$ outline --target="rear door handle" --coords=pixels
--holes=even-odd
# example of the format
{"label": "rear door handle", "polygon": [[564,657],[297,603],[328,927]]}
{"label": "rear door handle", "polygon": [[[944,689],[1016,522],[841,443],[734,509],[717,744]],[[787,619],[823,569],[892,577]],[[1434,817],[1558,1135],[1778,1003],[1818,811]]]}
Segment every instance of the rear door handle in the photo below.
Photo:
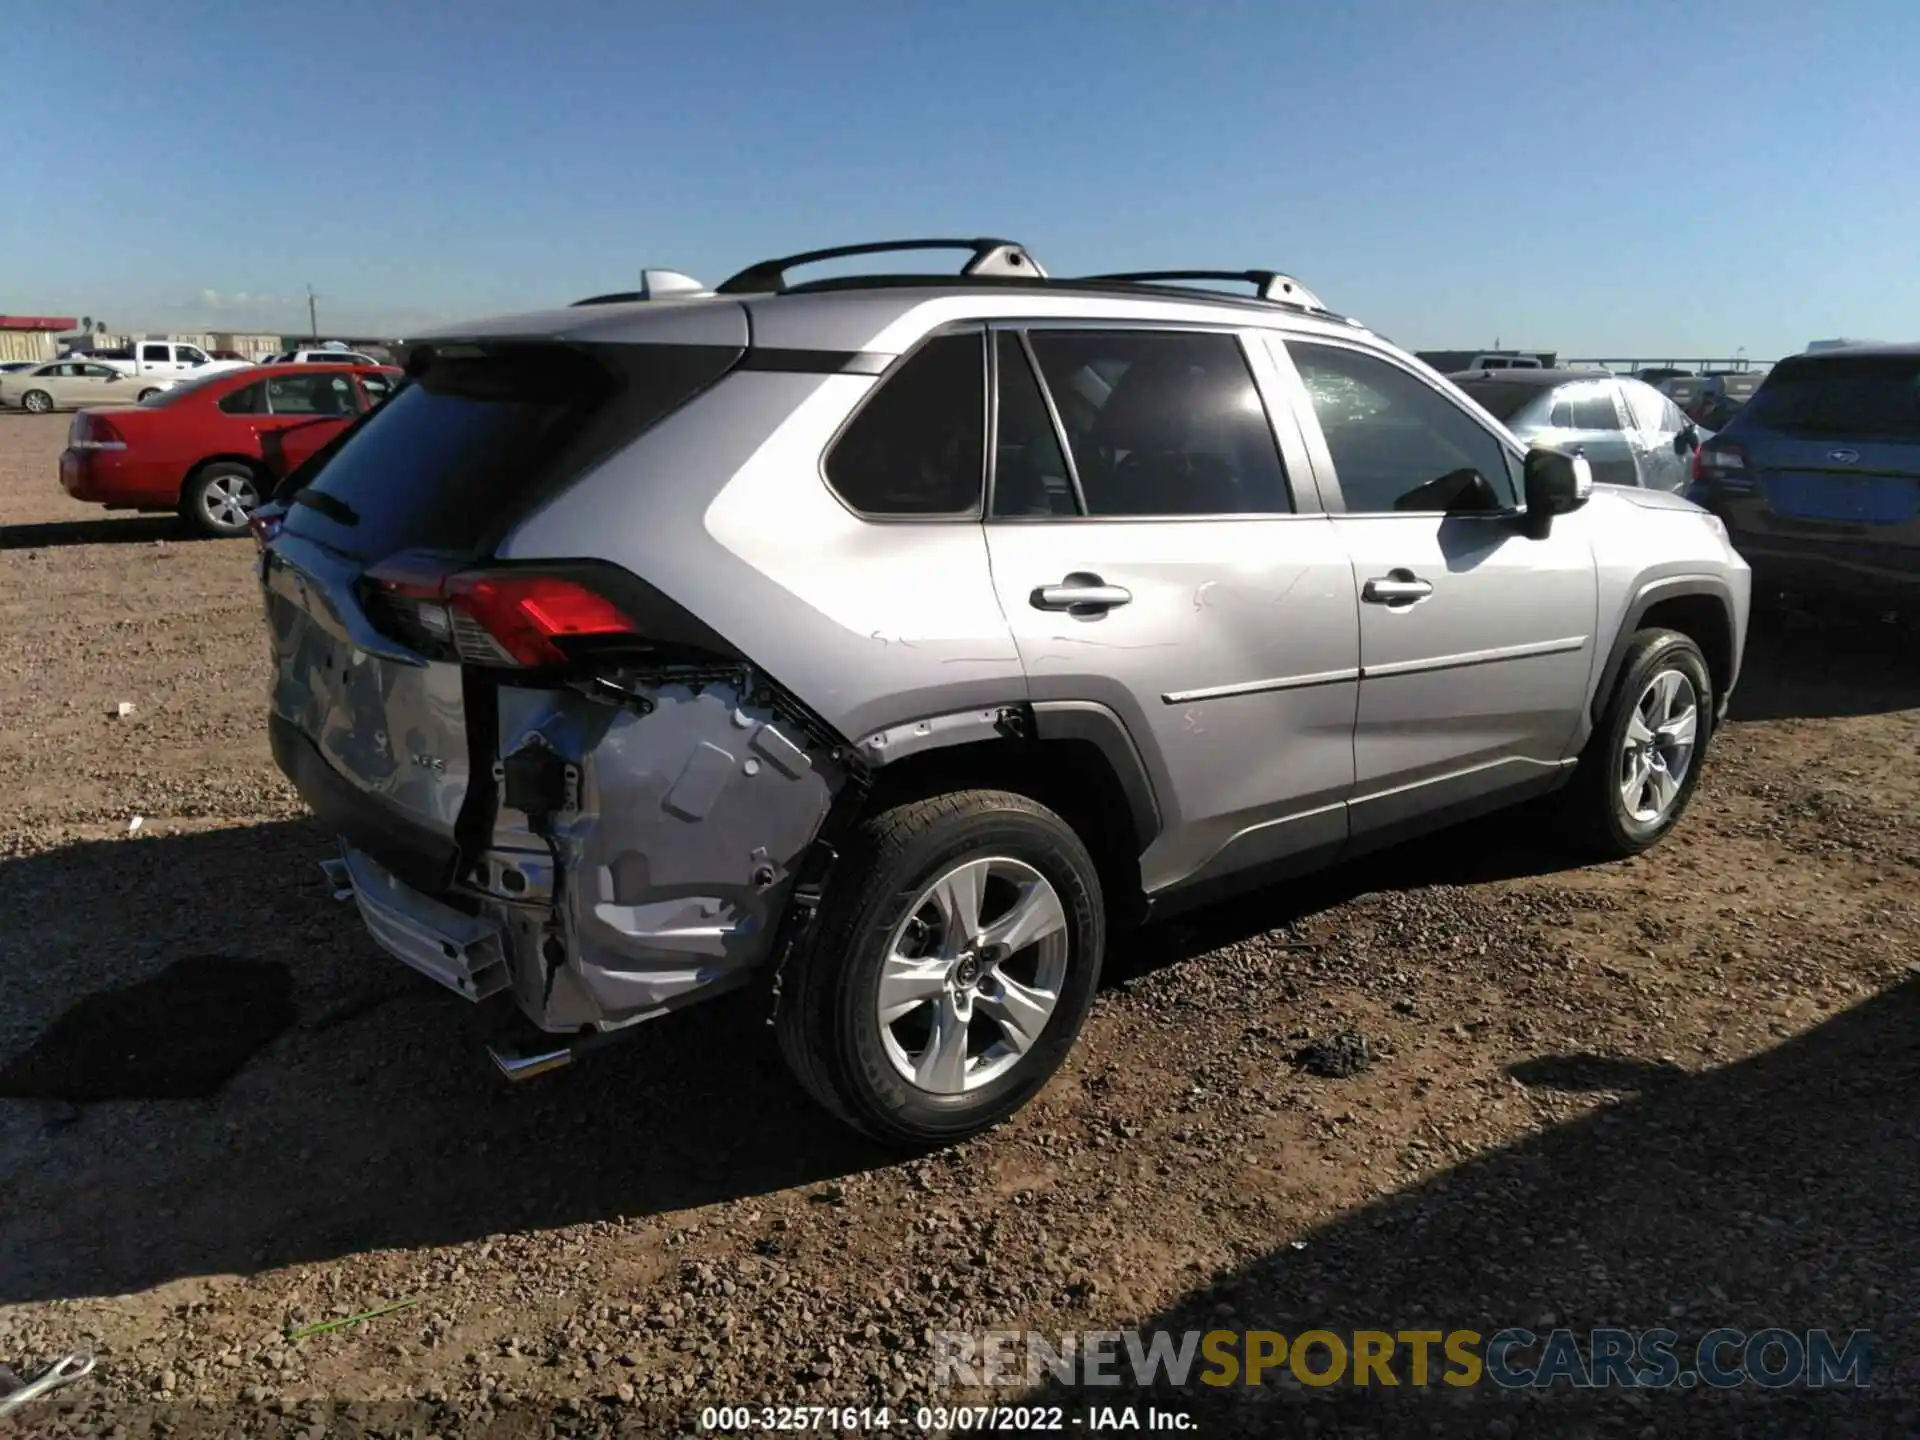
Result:
{"label": "rear door handle", "polygon": [[1394,605],[1410,604],[1429,597],[1434,591],[1431,583],[1417,578],[1410,571],[1397,570],[1384,577],[1369,579],[1363,587],[1363,599],[1371,603]]}
{"label": "rear door handle", "polygon": [[1031,592],[1030,603],[1035,609],[1075,613],[1097,613],[1130,603],[1132,595],[1126,588],[1107,584],[1097,575],[1077,572],[1069,575],[1059,584],[1037,587]]}

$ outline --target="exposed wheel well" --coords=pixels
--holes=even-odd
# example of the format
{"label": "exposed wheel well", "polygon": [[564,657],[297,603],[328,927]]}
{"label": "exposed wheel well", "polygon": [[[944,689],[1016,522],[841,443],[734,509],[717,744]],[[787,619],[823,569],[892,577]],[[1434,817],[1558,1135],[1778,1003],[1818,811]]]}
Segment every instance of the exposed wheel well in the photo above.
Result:
{"label": "exposed wheel well", "polygon": [[1722,602],[1710,594],[1682,595],[1657,602],[1641,616],[1636,629],[1665,628],[1685,634],[1699,646],[1706,660],[1716,698],[1725,695],[1733,677],[1733,639],[1730,619]]}
{"label": "exposed wheel well", "polygon": [[956,745],[912,755],[879,770],[864,805],[867,813],[948,790],[966,788],[1002,789],[1025,795],[1055,811],[1077,831],[1098,866],[1110,916],[1118,923],[1135,924],[1146,912],[1138,860],[1143,847],[1123,786],[1102,749],[1091,741],[1072,739],[1025,740],[1007,739]]}

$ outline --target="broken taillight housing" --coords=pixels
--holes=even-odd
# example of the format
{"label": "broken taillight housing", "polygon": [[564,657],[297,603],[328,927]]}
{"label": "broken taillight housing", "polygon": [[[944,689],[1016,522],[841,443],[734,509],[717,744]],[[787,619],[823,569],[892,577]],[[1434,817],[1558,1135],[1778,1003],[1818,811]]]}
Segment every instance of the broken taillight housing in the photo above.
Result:
{"label": "broken taillight housing", "polygon": [[463,571],[439,575],[401,565],[378,568],[367,575],[363,595],[370,619],[381,629],[425,653],[482,665],[521,668],[552,668],[573,660],[568,647],[582,641],[611,641],[642,636],[639,626],[612,601],[587,584],[572,577],[534,571]]}

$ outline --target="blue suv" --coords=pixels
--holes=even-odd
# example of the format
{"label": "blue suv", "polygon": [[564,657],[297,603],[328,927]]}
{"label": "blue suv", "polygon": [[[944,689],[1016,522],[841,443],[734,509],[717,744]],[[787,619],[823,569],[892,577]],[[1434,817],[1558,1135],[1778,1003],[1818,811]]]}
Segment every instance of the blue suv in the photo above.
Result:
{"label": "blue suv", "polygon": [[1754,596],[1790,592],[1807,598],[1864,601],[1889,609],[1920,611],[1920,344],[1854,346],[1790,357],[1774,367],[1749,403],[1695,453],[1689,498],[1722,517],[1735,545],[1754,571]]}

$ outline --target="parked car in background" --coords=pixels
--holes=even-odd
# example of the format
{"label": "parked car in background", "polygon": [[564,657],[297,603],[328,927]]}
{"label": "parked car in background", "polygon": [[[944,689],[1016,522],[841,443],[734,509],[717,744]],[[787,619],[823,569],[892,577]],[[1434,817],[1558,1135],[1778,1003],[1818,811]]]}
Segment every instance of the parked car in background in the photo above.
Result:
{"label": "parked car in background", "polygon": [[1722,517],[1735,544],[1753,568],[1756,592],[1860,600],[1920,614],[1920,344],[1832,348],[1785,358],[1772,368],[1752,398],[1696,455],[1691,498]]}
{"label": "parked car in background", "polygon": [[134,408],[109,414],[84,412],[74,420],[60,464],[61,484],[75,499],[117,510],[176,511],[201,532],[222,537],[245,533],[247,518],[275,482],[393,391],[401,372],[381,367],[286,366],[266,375],[251,367],[179,385]]}
{"label": "parked car in background", "polygon": [[0,374],[7,374],[35,368],[44,363],[50,362],[29,360],[0,361]]}
{"label": "parked car in background", "polygon": [[381,364],[377,359],[356,351],[321,347],[292,351],[265,358],[259,363],[268,364],[312,364],[319,363],[360,365],[364,366]]}
{"label": "parked car in background", "polygon": [[269,728],[274,758],[344,847],[330,870],[383,948],[466,999],[524,1011],[528,1046],[495,1051],[509,1075],[538,1075],[643,1022],[756,981],[769,986],[775,1033],[801,1085],[830,1112],[893,1144],[942,1144],[989,1126],[1033,1097],[1068,1053],[1094,998],[1110,935],[1139,918],[1560,789],[1563,817],[1595,855],[1633,855],[1667,835],[1684,808],[1740,667],[1749,575],[1713,518],[1674,495],[1596,486],[1582,457],[1529,450],[1437,374],[1280,276],[1246,271],[1260,298],[1179,289],[1216,271],[1047,281],[1020,246],[980,240],[963,276],[880,276],[788,285],[792,267],[887,247],[822,252],[754,265],[707,298],[582,306],[443,330],[412,349],[413,383],[255,518],[274,673]]}
{"label": "parked car in background", "polygon": [[1507,353],[1490,353],[1475,357],[1468,365],[1468,370],[1495,370],[1522,369],[1537,370],[1543,368],[1539,359],[1528,355]]}
{"label": "parked car in background", "polygon": [[1597,482],[1683,493],[1691,479],[1690,463],[1700,432],[1669,398],[1639,380],[1596,372],[1560,370],[1512,370],[1491,374],[1475,371],[1449,378],[1525,443],[1585,452]]}
{"label": "parked car in background", "polygon": [[141,392],[140,384],[122,371],[101,361],[64,359],[0,373],[0,407],[22,409],[34,414],[93,406],[136,406]]}
{"label": "parked car in background", "polygon": [[96,357],[100,363],[112,366],[140,382],[135,399],[144,399],[158,390],[157,382],[190,376],[244,368],[246,361],[215,360],[197,346],[175,342],[141,341],[110,358]]}
{"label": "parked car in background", "polygon": [[234,361],[244,364],[252,364],[257,363],[254,358],[230,349],[215,349],[209,352],[210,357],[214,360]]}
{"label": "parked car in background", "polygon": [[1705,429],[1717,431],[1724,428],[1757,391],[1767,372],[1722,372],[1675,378],[1661,384],[1661,391],[1675,402],[1686,416]]}
{"label": "parked car in background", "polygon": [[1634,371],[1631,378],[1657,387],[1669,380],[1691,376],[1694,372],[1681,368],[1651,367]]}

